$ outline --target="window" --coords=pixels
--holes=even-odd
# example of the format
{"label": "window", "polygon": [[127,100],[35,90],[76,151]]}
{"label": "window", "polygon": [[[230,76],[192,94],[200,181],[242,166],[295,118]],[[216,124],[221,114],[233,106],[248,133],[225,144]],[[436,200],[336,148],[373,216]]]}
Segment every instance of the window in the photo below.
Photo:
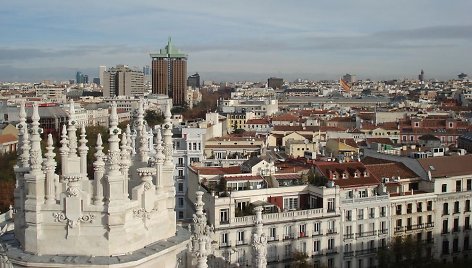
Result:
{"label": "window", "polygon": [[284,246],[284,250],[285,258],[287,258],[291,257],[292,253],[291,255],[291,244],[288,244]]}
{"label": "window", "polygon": [[418,216],[417,219],[417,224],[420,226],[423,224],[422,217],[423,216]]}
{"label": "window", "polygon": [[335,267],[334,264],[334,258],[329,258],[327,264],[328,262],[328,268],[334,268]]}
{"label": "window", "polygon": [[178,183],[178,192],[183,192],[184,190],[183,191],[184,187],[184,184],[182,183]]}
{"label": "window", "polygon": [[180,157],[179,156],[177,166],[181,167],[184,166],[184,158]]}
{"label": "window", "polygon": [[320,227],[321,223],[319,222],[315,222],[314,225],[314,234],[320,234]]}
{"label": "window", "polygon": [[275,239],[276,237],[276,228],[274,227],[270,227],[269,230],[269,238]]}
{"label": "window", "polygon": [[417,212],[422,212],[422,208],[423,210],[422,206],[422,202],[418,202],[417,205]]}
{"label": "window", "polygon": [[449,254],[449,242],[447,240],[443,240],[442,247],[442,253],[443,255],[448,254]]}
{"label": "window", "polygon": [[453,232],[458,232],[459,230],[459,218],[455,218],[453,224]]}
{"label": "window", "polygon": [[408,203],[407,206],[407,214],[411,214],[412,212],[412,203]]}
{"label": "window", "polygon": [[386,207],[381,207],[380,216],[381,217],[386,217]]}
{"label": "window", "polygon": [[300,224],[299,227],[299,237],[306,237],[306,224]]}
{"label": "window", "polygon": [[183,219],[184,217],[184,212],[182,211],[178,211],[178,217],[179,219]]}
{"label": "window", "polygon": [[460,213],[459,210],[459,201],[455,201],[454,206],[454,213]]}
{"label": "window", "polygon": [[396,215],[401,215],[402,213],[402,205],[397,205],[396,208]]}
{"label": "window", "polygon": [[347,210],[346,213],[346,221],[351,221],[352,219],[352,211],[351,210]]}
{"label": "window", "polygon": [[460,192],[461,190],[461,182],[462,181],[458,180],[456,182],[456,192]]}
{"label": "window", "polygon": [[220,209],[220,224],[228,224],[229,222],[229,209]]}
{"label": "window", "polygon": [[472,179],[467,179],[467,191],[471,191],[472,189]]}
{"label": "window", "polygon": [[465,203],[465,212],[470,212],[470,200],[466,200]]}
{"label": "window", "polygon": [[465,238],[464,236],[464,243],[463,250],[468,250],[470,249],[470,245],[469,238],[467,235]]}
{"label": "window", "polygon": [[284,198],[284,209],[287,210],[294,210],[298,209],[298,197],[290,197],[288,198]]}
{"label": "window", "polygon": [[443,219],[443,224],[442,233],[445,234],[448,232],[448,221],[446,218],[444,221]]}
{"label": "window", "polygon": [[402,219],[397,219],[396,226],[397,229],[400,229],[402,226]]}
{"label": "window", "polygon": [[245,232],[243,231],[238,231],[237,236],[237,244],[242,245],[240,244],[244,244],[245,238]]}
{"label": "window", "polygon": [[386,227],[387,225],[385,221],[382,221],[381,224],[381,228],[380,228],[382,233],[386,233],[387,229]]}
{"label": "window", "polygon": [[358,209],[358,219],[360,220],[364,219],[364,209]]}
{"label": "window", "polygon": [[189,159],[191,164],[192,163],[200,162],[199,158],[197,157],[192,157]]}
{"label": "window", "polygon": [[464,222],[464,228],[465,230],[469,230],[470,228],[470,216],[466,216]]}
{"label": "window", "polygon": [[225,245],[228,245],[229,243],[228,237],[228,233],[222,233],[221,238],[221,243]]}
{"label": "window", "polygon": [[332,212],[335,211],[335,199],[333,198],[329,198],[328,201],[328,212]]}
{"label": "window", "polygon": [[178,171],[178,175],[182,180],[184,176],[184,170],[180,169]]}
{"label": "window", "polygon": [[427,222],[428,224],[432,224],[432,215],[428,215],[427,218]]}
{"label": "window", "polygon": [[321,250],[320,245],[320,240],[315,240],[313,246],[313,251],[315,252],[319,252]]}
{"label": "window", "polygon": [[334,233],[335,231],[335,222],[336,221],[332,220],[328,222],[328,233]]}
{"label": "window", "polygon": [[412,218],[410,217],[411,218],[407,218],[407,230],[411,230],[412,228]]}
{"label": "window", "polygon": [[448,209],[448,203],[444,203],[443,206],[443,215],[448,215],[449,214]]}
{"label": "window", "polygon": [[370,208],[370,212],[369,217],[371,218],[375,218],[375,208]]}
{"label": "window", "polygon": [[178,207],[182,208],[184,205],[184,199],[182,198],[178,198]]}
{"label": "window", "polygon": [[432,201],[428,201],[427,204],[427,211],[432,211],[433,203]]}
{"label": "window", "polygon": [[329,240],[328,238],[328,250],[333,250],[335,245],[335,241],[334,238],[330,238]]}
{"label": "window", "polygon": [[291,225],[288,225],[284,226],[284,237],[285,239],[289,239],[292,238],[292,227]]}
{"label": "window", "polygon": [[447,184],[442,184],[442,191],[443,193],[447,192]]}

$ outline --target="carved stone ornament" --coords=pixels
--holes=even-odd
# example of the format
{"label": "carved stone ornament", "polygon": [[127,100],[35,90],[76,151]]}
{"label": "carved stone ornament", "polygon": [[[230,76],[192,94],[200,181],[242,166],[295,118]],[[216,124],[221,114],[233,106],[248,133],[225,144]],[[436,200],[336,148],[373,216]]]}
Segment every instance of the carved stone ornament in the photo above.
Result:
{"label": "carved stone ornament", "polygon": [[82,216],[77,219],[73,220],[72,219],[68,219],[64,213],[60,212],[61,213],[56,212],[52,214],[55,219],[54,222],[67,222],[69,228],[73,228],[77,226],[82,222],[84,223],[89,222],[87,223],[92,223],[95,218],[95,216],[91,214],[82,215]]}

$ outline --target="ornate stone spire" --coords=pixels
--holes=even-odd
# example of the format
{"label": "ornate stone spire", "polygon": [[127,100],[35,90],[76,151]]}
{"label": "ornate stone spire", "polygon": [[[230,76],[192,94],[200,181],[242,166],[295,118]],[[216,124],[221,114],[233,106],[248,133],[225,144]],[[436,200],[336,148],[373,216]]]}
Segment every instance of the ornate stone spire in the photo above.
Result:
{"label": "ornate stone spire", "polygon": [[41,145],[40,146],[41,139],[40,135],[42,134],[42,129],[38,126],[40,126],[39,120],[40,120],[38,105],[34,102],[33,107],[31,130],[31,143],[30,154],[31,174],[37,174],[42,173],[41,167],[43,160],[42,158]]}
{"label": "ornate stone spire", "polygon": [[123,192],[124,190],[124,197],[127,198],[129,197],[128,185],[129,175],[128,176],[129,169],[132,163],[131,160],[131,148],[128,144],[128,140],[126,132],[122,134],[121,143],[121,170],[123,175],[125,179],[124,187]]}
{"label": "ornate stone spire", "polygon": [[132,139],[132,133],[131,129],[130,124],[127,124],[126,131],[125,131],[127,139],[127,143],[131,150],[130,154],[131,153],[132,154],[136,153],[134,151]]}
{"label": "ornate stone spire", "polygon": [[81,127],[81,131],[80,138],[81,136],[80,143],[79,151],[80,161],[80,172],[83,174],[87,174],[87,158],[88,146],[86,145],[88,141],[86,138],[86,134],[85,125],[82,125]]}
{"label": "ornate stone spire", "polygon": [[70,116],[68,124],[69,126],[67,130],[68,130],[69,145],[70,150],[69,151],[69,156],[77,156],[77,138],[76,133],[77,129],[76,127],[77,123],[75,113],[75,109],[73,100],[71,98],[70,103],[69,112],[70,110]]}
{"label": "ornate stone spire", "polygon": [[124,178],[120,171],[121,158],[120,143],[119,135],[121,134],[121,130],[117,127],[118,125],[117,107],[116,102],[113,102],[111,106],[110,123],[109,129],[110,131],[109,143],[108,162],[108,169],[107,180],[108,186],[104,188],[106,188],[105,197],[109,202],[109,206],[113,204],[117,201],[117,206],[123,198],[124,194],[123,192],[125,179]]}
{"label": "ornate stone spire", "polygon": [[46,173],[46,203],[49,204],[53,204],[55,203],[56,193],[56,184],[55,177],[56,179],[55,169],[57,165],[57,164],[54,158],[56,155],[54,152],[54,150],[52,134],[48,134],[47,145],[46,149],[47,151],[45,155],[46,157],[46,161],[45,159],[44,165]]}
{"label": "ornate stone spire", "polygon": [[197,268],[204,268],[208,267],[207,263],[207,259],[208,255],[212,254],[213,250],[212,245],[212,238],[214,235],[214,228],[208,225],[207,224],[207,220],[206,213],[203,212],[203,208],[204,204],[202,200],[203,192],[197,190],[196,194],[197,198],[197,202],[195,204],[196,212],[193,216],[193,230],[191,238],[190,250],[193,255],[197,260]]}
{"label": "ornate stone spire", "polygon": [[148,134],[145,120],[144,119],[144,103],[142,99],[140,99],[137,114],[137,125],[139,144],[139,152],[140,160],[147,163],[149,158],[149,148]]}
{"label": "ornate stone spire", "polygon": [[105,168],[105,163],[103,159],[104,155],[103,151],[103,144],[101,135],[100,132],[97,136],[96,147],[95,146],[96,151],[94,155],[96,160],[95,160],[93,164],[94,168],[94,190],[93,203],[96,205],[101,204],[101,202],[103,202],[104,195],[103,190],[103,184],[102,179],[104,174]]}
{"label": "ornate stone spire", "polygon": [[253,258],[253,267],[261,268],[265,268],[267,265],[267,261],[266,257],[267,253],[267,237],[263,232],[262,213],[263,207],[259,206],[254,209],[256,213],[255,224],[256,228],[253,236],[252,243],[253,253],[254,251]]}
{"label": "ornate stone spire", "polygon": [[172,115],[170,109],[170,105],[167,105],[166,107],[164,123],[163,136],[164,145],[165,165],[173,165],[173,152],[172,133],[172,128],[171,117]]}
{"label": "ornate stone spire", "polygon": [[18,157],[18,166],[21,167],[28,167],[29,165],[29,148],[30,150],[28,135],[28,131],[27,127],[26,120],[27,115],[25,109],[25,103],[23,100],[20,104],[19,120],[19,124],[17,125],[18,131],[18,147],[17,151]]}
{"label": "ornate stone spire", "polygon": [[69,143],[67,134],[67,130],[66,125],[63,125],[61,134],[61,139],[60,144],[61,142],[61,148],[59,149],[61,156],[61,171],[62,175],[66,175],[68,172],[68,167]]}

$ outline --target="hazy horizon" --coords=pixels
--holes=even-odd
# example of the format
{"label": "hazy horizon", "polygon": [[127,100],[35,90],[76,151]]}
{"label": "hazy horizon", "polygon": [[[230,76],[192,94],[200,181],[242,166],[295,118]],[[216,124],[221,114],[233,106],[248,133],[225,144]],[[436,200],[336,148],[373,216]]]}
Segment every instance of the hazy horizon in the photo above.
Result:
{"label": "hazy horizon", "polygon": [[375,80],[415,78],[423,68],[427,79],[434,78],[442,80],[455,78],[461,72],[470,73],[472,66],[468,57],[472,48],[472,23],[469,16],[472,2],[464,0],[446,2],[437,0],[408,1],[404,0],[386,3],[374,0],[317,2],[313,1],[298,1],[294,3],[276,0],[222,2],[218,1],[177,1],[170,3],[162,1],[114,1],[110,3],[93,1],[70,2],[55,0],[48,0],[39,2],[7,2],[2,4],[0,20],[0,33],[3,41],[0,45],[0,81],[75,80],[75,71],[83,71],[91,79],[98,76],[98,66],[103,65],[110,67],[119,64],[138,66],[150,65],[149,53],[157,51],[165,46],[170,35],[175,45],[189,55],[188,64],[188,75],[199,72],[203,80],[226,81],[248,80],[253,81],[263,81],[270,76],[278,76],[290,81],[299,78],[316,80],[327,79],[336,79],[346,73],[356,74],[361,79],[371,78]]}

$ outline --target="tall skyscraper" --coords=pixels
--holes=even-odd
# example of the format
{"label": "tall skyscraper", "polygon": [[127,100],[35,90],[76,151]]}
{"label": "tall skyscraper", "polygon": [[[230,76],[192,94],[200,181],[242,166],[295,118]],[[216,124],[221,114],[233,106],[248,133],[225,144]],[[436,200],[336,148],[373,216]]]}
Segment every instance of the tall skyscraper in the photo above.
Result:
{"label": "tall skyscraper", "polygon": [[161,49],[159,53],[151,53],[150,56],[152,59],[152,92],[155,94],[163,94],[168,96],[173,99],[173,105],[178,106],[184,105],[185,99],[185,93],[187,86],[187,55],[183,53],[173,45],[170,38],[169,38],[167,46],[165,48]]}
{"label": "tall skyscraper", "polygon": [[99,66],[99,71],[100,85],[103,86],[104,77],[104,73],[107,69],[106,66]]}
{"label": "tall skyscraper", "polygon": [[144,96],[144,77],[143,72],[131,69],[125,65],[118,65],[104,72],[103,91],[103,97],[128,96]]}

